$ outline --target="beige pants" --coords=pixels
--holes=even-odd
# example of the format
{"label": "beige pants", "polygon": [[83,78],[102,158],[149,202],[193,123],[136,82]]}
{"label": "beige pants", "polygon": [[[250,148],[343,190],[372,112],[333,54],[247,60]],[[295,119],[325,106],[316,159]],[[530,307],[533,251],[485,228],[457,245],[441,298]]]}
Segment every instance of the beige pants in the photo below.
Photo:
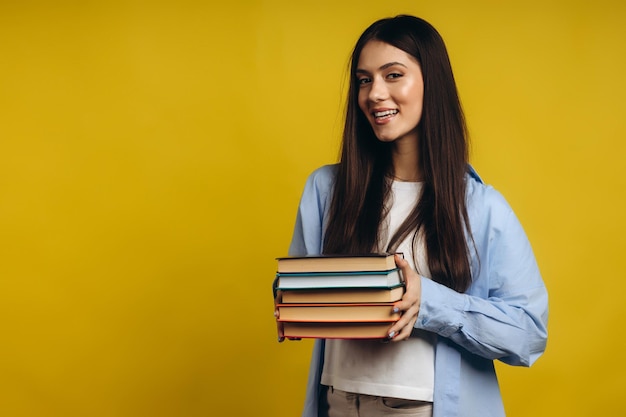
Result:
{"label": "beige pants", "polygon": [[427,402],[417,401],[350,393],[335,389],[331,387],[327,387],[322,390],[320,404],[320,410],[319,415],[325,417],[375,417],[394,416],[417,417],[432,417],[432,402]]}

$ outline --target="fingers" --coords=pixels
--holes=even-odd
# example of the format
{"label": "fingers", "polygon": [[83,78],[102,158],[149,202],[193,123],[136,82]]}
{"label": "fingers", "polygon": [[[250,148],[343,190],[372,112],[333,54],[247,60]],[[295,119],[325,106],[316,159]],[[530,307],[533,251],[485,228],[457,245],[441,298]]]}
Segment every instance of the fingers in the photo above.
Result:
{"label": "fingers", "polygon": [[[285,340],[284,331],[284,327],[283,322],[279,321],[279,310],[275,308],[274,314],[275,320],[276,318],[278,341],[279,343],[284,341]],[[298,341],[302,339],[300,338],[292,337],[288,337],[286,338],[292,341]]]}
{"label": "fingers", "polygon": [[282,300],[282,293],[279,289],[279,291],[277,291],[276,296],[274,300],[274,316],[276,320],[277,330],[277,340],[279,343],[284,341],[285,337],[284,336],[284,332],[283,323],[279,321],[280,315],[279,310],[277,306]]}
{"label": "fingers", "polygon": [[394,304],[394,311],[401,312],[403,316],[390,328],[388,339],[394,341],[407,340],[410,336],[417,319],[419,312],[421,300],[421,278],[406,260],[397,255],[395,257],[396,265],[400,268],[405,281],[405,292],[401,300]]}
{"label": "fingers", "polygon": [[405,340],[409,338],[416,322],[419,309],[416,305],[404,311],[401,318],[395,323],[390,327],[387,339],[395,342]]}
{"label": "fingers", "polygon": [[402,257],[400,255],[396,254],[395,253],[394,259],[397,267],[401,269],[403,276],[405,276],[408,272],[412,270],[409,263]]}
{"label": "fingers", "polygon": [[285,338],[284,335],[283,323],[278,320],[279,318],[279,310],[275,308],[274,312],[274,316],[276,320],[277,330],[277,340],[279,343],[284,341]]}

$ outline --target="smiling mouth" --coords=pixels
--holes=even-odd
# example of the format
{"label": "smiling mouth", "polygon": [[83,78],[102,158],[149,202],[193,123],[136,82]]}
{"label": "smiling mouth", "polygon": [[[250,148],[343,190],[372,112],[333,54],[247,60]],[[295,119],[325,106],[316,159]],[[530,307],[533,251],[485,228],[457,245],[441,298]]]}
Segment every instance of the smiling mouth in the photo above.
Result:
{"label": "smiling mouth", "polygon": [[374,115],[375,119],[380,119],[392,116],[398,113],[398,110],[396,109],[392,109],[394,110],[389,110],[373,112],[373,117]]}

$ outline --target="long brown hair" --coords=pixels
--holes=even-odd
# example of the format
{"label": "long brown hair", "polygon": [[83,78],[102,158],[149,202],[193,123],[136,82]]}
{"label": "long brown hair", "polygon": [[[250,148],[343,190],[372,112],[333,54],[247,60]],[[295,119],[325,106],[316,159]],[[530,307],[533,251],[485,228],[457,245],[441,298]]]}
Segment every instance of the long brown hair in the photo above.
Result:
{"label": "long brown hair", "polygon": [[350,78],[341,156],[331,203],[329,220],[324,239],[324,254],[360,254],[378,251],[381,223],[386,215],[384,203],[390,192],[390,183],[385,177],[393,171],[390,143],[379,142],[358,104],[359,85],[355,75],[362,48],[371,40],[382,41],[402,50],[417,60],[421,67],[424,84],[423,111],[418,127],[418,147],[423,183],[421,198],[412,212],[391,239],[389,246],[383,250],[392,251],[413,232],[414,244],[419,232],[423,235],[431,278],[436,281],[460,292],[465,291],[471,282],[468,242],[465,237],[471,235],[465,197],[465,177],[468,165],[468,135],[464,117],[445,44],[438,32],[427,22],[417,17],[402,15],[380,20],[368,27],[358,40],[352,53],[350,65]]}

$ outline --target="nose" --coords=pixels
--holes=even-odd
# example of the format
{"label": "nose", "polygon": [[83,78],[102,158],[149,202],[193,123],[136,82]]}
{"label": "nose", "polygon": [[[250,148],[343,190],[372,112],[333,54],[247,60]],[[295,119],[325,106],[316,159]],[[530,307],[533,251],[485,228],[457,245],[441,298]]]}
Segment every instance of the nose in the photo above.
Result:
{"label": "nose", "polygon": [[383,101],[388,98],[388,91],[384,81],[377,77],[372,80],[370,89],[368,97],[370,101],[375,102]]}

